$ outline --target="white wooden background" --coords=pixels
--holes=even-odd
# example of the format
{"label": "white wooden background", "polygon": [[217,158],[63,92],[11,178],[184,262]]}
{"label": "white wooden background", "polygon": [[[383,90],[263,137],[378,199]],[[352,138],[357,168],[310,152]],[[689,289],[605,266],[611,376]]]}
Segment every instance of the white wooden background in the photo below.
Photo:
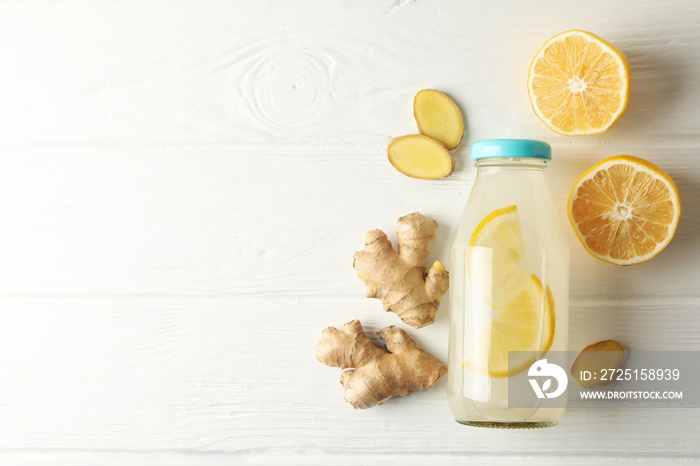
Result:
{"label": "white wooden background", "polygon": [[[497,137],[531,137],[551,142],[555,157],[546,173],[572,248],[571,350],[602,339],[615,337],[632,349],[700,350],[700,5],[695,1],[471,2],[426,0],[186,1],[25,0],[0,2],[0,431],[0,464],[154,465],[455,463],[555,464],[684,461],[700,457],[700,410],[570,410],[556,429],[512,432],[467,428],[454,423],[445,400],[445,379],[430,391],[357,412],[343,401],[338,371],[316,362],[313,349],[322,329],[359,318],[370,333],[392,323],[406,328],[376,300],[368,300],[352,266],[352,253],[362,248],[364,231],[379,227],[392,234],[397,217],[416,210],[440,222],[439,238],[429,259],[446,260],[449,241],[475,176],[467,151],[474,140]],[[572,184],[585,167],[618,153],[640,156],[659,164],[678,182],[684,210],[676,237],[660,256],[645,264],[623,269],[591,259],[578,243],[565,218],[565,202]],[[572,139],[555,135],[535,118],[527,98],[526,77],[531,57],[548,37],[571,28],[587,29],[608,39],[625,51],[632,68],[632,101],[618,125],[605,135]],[[457,170],[449,179],[431,182],[408,179],[394,171],[384,157],[389,138],[415,131],[410,105],[415,92],[428,86],[448,92],[464,110],[469,133],[457,153]],[[436,356],[447,359],[446,298],[434,325],[409,334]]]}

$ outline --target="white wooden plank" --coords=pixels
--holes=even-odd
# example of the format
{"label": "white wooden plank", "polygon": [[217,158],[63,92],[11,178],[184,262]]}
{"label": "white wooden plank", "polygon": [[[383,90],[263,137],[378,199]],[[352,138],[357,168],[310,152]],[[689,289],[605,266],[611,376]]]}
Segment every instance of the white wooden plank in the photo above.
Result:
{"label": "white wooden plank", "polygon": [[[0,96],[0,307],[0,464],[216,464],[227,462],[320,464],[400,461],[405,465],[439,459],[442,463],[493,462],[508,464],[595,464],[697,459],[699,430],[695,411],[650,410],[570,411],[560,426],[545,433],[470,430],[452,423],[444,398],[444,380],[432,390],[364,412],[353,412],[342,400],[336,372],[313,360],[313,346],[322,328],[360,317],[371,332],[397,320],[366,298],[349,260],[368,228],[392,230],[396,217],[418,209],[442,224],[431,259],[446,259],[450,236],[475,176],[468,159],[468,143],[487,137],[534,137],[553,142],[555,153],[548,180],[565,224],[563,208],[571,184],[586,167],[606,156],[629,153],[656,161],[677,180],[685,208],[677,236],[665,252],[648,264],[622,269],[590,259],[566,227],[572,247],[572,349],[606,337],[617,338],[633,349],[697,349],[700,212],[695,202],[699,197],[700,75],[700,8],[692,2],[634,3],[512,2],[383,1],[212,2],[0,1],[0,57],[6,66]],[[630,59],[633,77],[631,105],[615,130],[594,138],[571,140],[554,135],[535,119],[526,97],[525,78],[530,59],[548,36],[572,27],[586,28],[618,44]],[[424,182],[402,178],[387,165],[383,150],[390,137],[415,131],[410,109],[411,94],[424,86],[447,90],[466,112],[469,136],[458,152],[457,172],[447,181]],[[423,347],[446,358],[445,302],[435,325],[412,333]]]}
{"label": "white wooden plank", "polygon": [[[352,267],[352,252],[362,249],[364,232],[381,227],[393,240],[396,218],[416,210],[439,221],[439,236],[430,258],[447,262],[449,243],[476,173],[467,165],[448,179],[430,182],[409,179],[392,170],[380,146],[370,153],[261,153],[249,159],[239,147],[221,153],[138,149],[110,151],[73,149],[72,153],[42,149],[43,153],[21,151],[0,157],[0,217],[13,220],[0,229],[0,295],[46,295],[156,294],[232,296],[359,296],[365,292]],[[555,157],[546,175],[572,250],[572,299],[594,295],[611,297],[698,296],[697,281],[700,276],[700,252],[696,239],[700,231],[700,211],[695,201],[700,198],[700,185],[691,173],[700,171],[696,148],[618,143],[602,145],[554,145]],[[606,157],[627,152],[657,162],[677,181],[684,208],[677,235],[665,251],[648,263],[622,268],[595,260],[584,251],[568,223],[565,208],[571,185],[588,166]],[[662,279],[669,270],[673,270],[673,279]]]}
{"label": "white wooden plank", "polygon": [[[603,466],[624,464],[647,465],[668,464],[668,459],[660,458],[579,456],[575,458],[555,455],[531,457],[501,455],[497,457],[477,454],[458,454],[446,452],[433,452],[429,454],[423,454],[356,452],[345,454],[330,454],[326,452],[310,452],[299,454],[289,452],[253,453],[237,454],[223,453],[113,452],[93,451],[89,452],[61,451],[44,452],[0,453],[0,460],[3,464],[40,466],[59,464],[66,466],[120,466],[127,464],[134,466],[160,466],[166,464],[172,466],[212,466],[236,464],[277,466],[281,464],[289,465],[320,466],[334,465],[381,464],[409,466],[421,466],[427,463],[443,465],[483,464],[496,465],[540,466],[550,464],[560,466],[587,465],[594,464]],[[673,458],[674,464],[687,464],[695,461],[691,458]]]}
{"label": "white wooden plank", "polygon": [[565,141],[544,127],[532,114],[525,90],[528,66],[536,51],[551,35],[573,27],[590,30],[618,44],[629,57],[633,76],[633,94],[628,112],[614,131],[596,138],[599,142],[644,136],[657,138],[696,137],[700,128],[700,111],[694,103],[700,96],[700,58],[695,52],[700,36],[696,26],[700,11],[695,3],[679,0],[630,8],[627,2],[590,1],[584,12],[577,3],[536,1],[501,4],[438,1],[403,2],[404,6],[391,13],[392,1],[332,2],[303,1],[286,3],[211,1],[205,8],[195,1],[181,1],[174,5],[154,0],[123,5],[105,0],[90,2],[62,1],[3,2],[0,18],[0,42],[13,45],[3,49],[3,62],[12,65],[0,94],[4,110],[0,115],[3,144],[94,142],[131,143],[191,143],[302,141],[312,144],[339,143],[371,139],[384,142],[383,138],[414,130],[407,96],[428,85],[450,91],[466,110],[471,138],[526,136]]}
{"label": "white wooden plank", "polygon": [[[627,454],[682,457],[700,455],[697,439],[700,433],[695,410],[651,409],[569,410],[560,425],[543,435],[531,432],[508,432],[467,428],[454,422],[447,406],[444,379],[426,393],[418,393],[369,410],[356,411],[343,401],[339,370],[323,366],[314,359],[314,346],[323,328],[360,318],[371,334],[385,325],[400,324],[393,314],[384,313],[377,302],[359,298],[352,300],[288,299],[108,298],[5,298],[0,301],[0,373],[6,374],[0,387],[0,450],[31,449],[190,451],[228,452],[243,455],[326,453],[344,454],[445,452],[456,455],[469,452],[485,455],[623,456]],[[572,348],[612,336],[634,349],[699,350],[700,344],[686,329],[700,325],[696,302],[671,306],[666,302],[632,306],[601,302],[571,309]],[[417,342],[441,359],[446,359],[446,316],[442,310],[435,324],[418,331],[407,329]],[[639,316],[644,316],[644,323],[630,323]]]}

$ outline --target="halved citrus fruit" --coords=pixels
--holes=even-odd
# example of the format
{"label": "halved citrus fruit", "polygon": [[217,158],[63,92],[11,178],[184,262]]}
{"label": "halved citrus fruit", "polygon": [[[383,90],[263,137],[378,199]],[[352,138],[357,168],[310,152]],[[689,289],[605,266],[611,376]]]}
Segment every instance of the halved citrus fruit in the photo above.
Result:
{"label": "halved citrus fruit", "polygon": [[630,69],[626,58],[620,50],[603,39],[585,31],[571,30],[559,34],[549,39],[535,56],[531,64],[528,77],[528,92],[532,106],[538,118],[554,131],[565,136],[576,136],[598,134],[608,130],[616,123],[626,108],[630,93]]}
{"label": "halved citrus fruit", "polygon": [[593,166],[578,179],[571,192],[568,203],[568,213],[569,219],[579,239],[587,251],[598,259],[618,265],[631,265],[646,261],[657,255],[670,241],[675,233],[681,212],[681,205],[678,191],[671,177],[654,164],[637,157],[624,155],[609,158]]}

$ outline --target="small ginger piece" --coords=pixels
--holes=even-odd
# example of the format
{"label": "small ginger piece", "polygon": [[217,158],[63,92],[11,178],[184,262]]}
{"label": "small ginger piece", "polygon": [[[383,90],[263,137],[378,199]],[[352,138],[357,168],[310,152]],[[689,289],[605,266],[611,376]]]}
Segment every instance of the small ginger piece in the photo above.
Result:
{"label": "small ginger piece", "polygon": [[426,391],[447,372],[447,366],[417,346],[405,331],[392,326],[381,329],[378,334],[385,344],[388,352],[375,346],[366,335],[359,320],[354,320],[344,325],[343,331],[330,326],[322,332],[322,339],[316,344],[316,356],[319,361],[328,366],[354,370],[344,371],[339,379],[345,390],[344,399],[357,409],[369,408],[382,403],[393,396],[406,396],[418,390]]}
{"label": "small ginger piece", "polygon": [[410,177],[422,179],[438,179],[450,175],[454,169],[454,160],[452,155],[442,143],[428,136],[417,134],[396,138],[391,141],[388,147],[388,157],[391,164],[400,172]]}
{"label": "small ginger piece", "polygon": [[457,105],[448,96],[441,92],[433,89],[426,89],[418,92],[415,97],[413,106],[414,114],[420,133],[433,138],[439,141],[445,145],[447,149],[453,149],[461,142],[464,131],[464,124],[462,115]]}
{"label": "small ginger piece", "polygon": [[626,356],[626,348],[618,342],[613,340],[604,340],[588,346],[581,352],[574,362],[571,369],[571,374],[580,386],[584,388],[607,385],[615,379],[615,374],[610,372],[616,371],[621,368]]}
{"label": "small ginger piece", "polygon": [[449,275],[443,264],[437,260],[426,274],[425,261],[437,236],[437,223],[416,212],[400,218],[397,225],[398,246],[399,252],[395,251],[385,233],[380,230],[372,230],[365,235],[365,249],[355,253],[353,266],[356,270],[359,277],[367,287],[366,297],[382,300],[385,311],[396,313],[403,322],[415,328],[419,328],[434,322],[440,301],[449,287]]}

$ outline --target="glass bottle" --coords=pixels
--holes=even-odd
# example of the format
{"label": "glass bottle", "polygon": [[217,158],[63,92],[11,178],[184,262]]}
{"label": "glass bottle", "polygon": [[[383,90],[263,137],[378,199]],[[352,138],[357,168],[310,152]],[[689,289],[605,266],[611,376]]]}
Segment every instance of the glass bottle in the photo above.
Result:
{"label": "glass bottle", "polygon": [[482,140],[472,145],[471,158],[476,161],[477,177],[452,241],[450,252],[450,335],[448,369],[448,403],[457,422],[474,426],[512,428],[546,427],[556,425],[563,414],[566,394],[559,396],[556,401],[537,397],[533,389],[531,405],[521,406],[509,402],[509,385],[515,377],[527,377],[534,363],[554,354],[566,355],[568,339],[569,248],[550,195],[545,184],[544,171],[551,158],[551,147],[542,141],[511,139]]}

